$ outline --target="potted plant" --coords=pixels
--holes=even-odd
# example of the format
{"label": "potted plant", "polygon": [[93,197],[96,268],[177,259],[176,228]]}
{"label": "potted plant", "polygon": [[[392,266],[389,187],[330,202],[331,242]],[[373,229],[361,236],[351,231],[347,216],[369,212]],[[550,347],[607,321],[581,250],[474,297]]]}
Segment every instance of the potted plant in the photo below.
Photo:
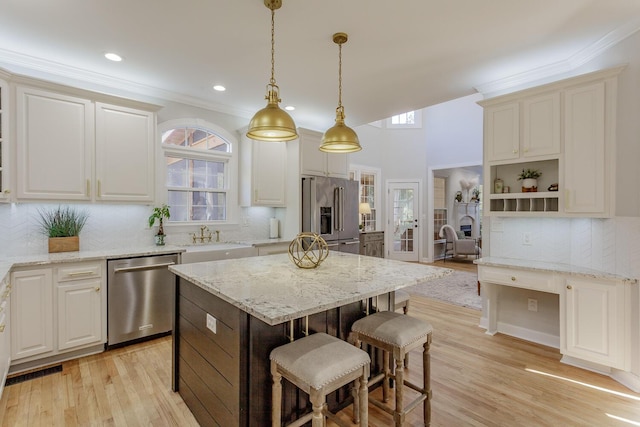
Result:
{"label": "potted plant", "polygon": [[537,192],[537,179],[543,174],[539,170],[535,169],[523,169],[519,175],[517,180],[522,180],[522,192]]}
{"label": "potted plant", "polygon": [[169,206],[164,204],[160,207],[155,207],[152,213],[148,219],[149,223],[149,227],[153,227],[157,219],[159,224],[158,231],[155,236],[155,241],[156,245],[165,245],[165,235],[163,225],[163,219],[170,219],[170,213]]}
{"label": "potted plant", "polygon": [[38,210],[40,218],[41,231],[49,238],[48,247],[49,253],[75,251],[79,251],[79,234],[84,226],[88,218],[88,212],[77,210],[75,208],[58,206],[57,208],[50,210]]}
{"label": "potted plant", "polygon": [[472,191],[472,196],[471,201],[473,201],[477,203],[479,203],[480,197],[480,191],[478,187],[474,187],[474,188]]}

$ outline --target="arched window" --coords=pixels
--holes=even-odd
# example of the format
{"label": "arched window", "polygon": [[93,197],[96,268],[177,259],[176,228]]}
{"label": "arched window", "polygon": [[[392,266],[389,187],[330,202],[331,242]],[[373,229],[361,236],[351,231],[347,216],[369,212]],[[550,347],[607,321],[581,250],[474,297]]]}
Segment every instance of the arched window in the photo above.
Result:
{"label": "arched window", "polygon": [[235,167],[234,151],[235,139],[232,135],[215,125],[198,120],[182,120],[163,123],[159,127],[166,168],[166,179],[167,203],[170,207],[171,217],[169,222],[227,222],[230,218],[230,201],[234,200],[236,184],[231,181]]}

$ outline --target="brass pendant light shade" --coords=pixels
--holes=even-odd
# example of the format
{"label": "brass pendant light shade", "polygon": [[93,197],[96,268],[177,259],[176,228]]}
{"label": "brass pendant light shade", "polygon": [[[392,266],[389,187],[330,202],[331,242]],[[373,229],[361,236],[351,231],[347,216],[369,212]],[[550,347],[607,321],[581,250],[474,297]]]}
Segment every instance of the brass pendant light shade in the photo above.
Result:
{"label": "brass pendant light shade", "polygon": [[348,153],[360,151],[362,148],[360,145],[358,137],[355,131],[348,127],[344,122],[345,116],[342,104],[342,46],[348,39],[347,33],[335,33],[333,36],[333,42],[339,45],[339,95],[338,106],[336,110],[336,124],[325,132],[322,139],[322,143],[318,150],[331,153]]}
{"label": "brass pendant light shade", "polygon": [[282,0],[264,0],[265,6],[271,10],[271,78],[267,88],[267,93],[265,98],[268,102],[266,107],[258,111],[250,121],[249,128],[246,134],[248,138],[263,141],[289,141],[298,138],[295,124],[290,115],[279,107],[279,88],[276,84],[275,75],[275,10],[282,6]]}

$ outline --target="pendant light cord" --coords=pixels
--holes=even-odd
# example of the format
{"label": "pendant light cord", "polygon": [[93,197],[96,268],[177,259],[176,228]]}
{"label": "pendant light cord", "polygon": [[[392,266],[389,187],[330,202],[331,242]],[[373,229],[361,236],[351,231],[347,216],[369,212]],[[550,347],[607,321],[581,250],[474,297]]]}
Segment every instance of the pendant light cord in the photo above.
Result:
{"label": "pendant light cord", "polygon": [[275,74],[275,18],[275,11],[272,7],[271,12],[271,74],[270,85],[276,85]]}
{"label": "pendant light cord", "polygon": [[342,43],[339,43],[339,101],[338,108],[342,108]]}

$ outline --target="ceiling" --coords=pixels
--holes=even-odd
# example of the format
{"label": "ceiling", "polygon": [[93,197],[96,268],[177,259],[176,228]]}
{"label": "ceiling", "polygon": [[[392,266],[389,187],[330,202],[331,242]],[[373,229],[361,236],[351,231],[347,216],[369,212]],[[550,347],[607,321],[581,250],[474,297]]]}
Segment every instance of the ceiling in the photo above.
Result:
{"label": "ceiling", "polygon": [[[338,97],[338,47],[332,41],[333,33],[343,31],[350,36],[343,48],[343,99],[347,125],[355,126],[481,91],[486,93],[568,72],[640,28],[640,0],[474,0],[283,0],[283,7],[275,12],[275,74],[283,105],[293,105],[297,108],[291,114],[298,126],[321,130],[332,126]],[[0,67],[9,71],[118,94],[136,94],[144,100],[163,99],[184,102],[248,118],[265,105],[264,94],[270,75],[270,13],[261,0],[2,0],[0,18]],[[125,59],[118,64],[103,59],[104,52],[115,51]],[[214,83],[226,86],[226,92],[212,91]]]}

